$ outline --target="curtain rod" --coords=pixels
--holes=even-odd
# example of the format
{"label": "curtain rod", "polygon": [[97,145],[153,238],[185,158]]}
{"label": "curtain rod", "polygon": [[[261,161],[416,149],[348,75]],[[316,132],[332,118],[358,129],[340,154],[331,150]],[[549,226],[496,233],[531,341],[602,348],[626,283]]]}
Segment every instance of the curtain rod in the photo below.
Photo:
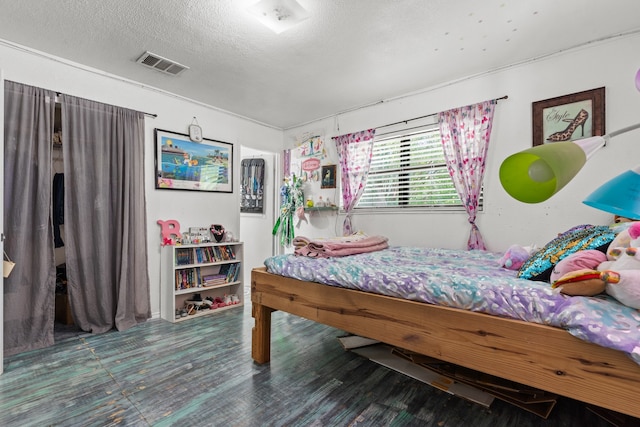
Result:
{"label": "curtain rod", "polygon": [[[388,127],[400,124],[406,124],[411,121],[417,120],[434,116],[440,113],[433,113],[431,114],[430,114],[405,120],[376,127],[375,130],[380,129],[386,127]],[[508,99],[508,95],[506,95],[499,98],[494,99],[495,101],[504,100]]]}
{"label": "curtain rod", "polygon": [[[136,110],[144,115],[154,118],[157,118],[158,115],[156,114],[143,112]],[[58,92],[56,92],[56,95],[59,96],[63,94],[64,93]],[[90,100],[94,102],[98,102],[100,101],[96,101]],[[121,108],[127,108],[125,107],[118,107]],[[82,98],[85,99],[87,98]]]}

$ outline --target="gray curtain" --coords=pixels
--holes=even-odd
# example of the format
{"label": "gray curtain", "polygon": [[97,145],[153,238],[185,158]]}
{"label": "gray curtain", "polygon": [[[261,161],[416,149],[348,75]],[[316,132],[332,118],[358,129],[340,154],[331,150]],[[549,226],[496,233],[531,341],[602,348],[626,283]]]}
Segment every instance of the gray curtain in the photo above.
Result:
{"label": "gray curtain", "polygon": [[67,279],[68,291],[75,323],[84,331],[99,333],[115,328],[125,330],[150,317],[150,305],[146,237],[146,218],[144,178],[144,117],[142,113],[61,94],[62,140],[64,150],[65,198],[64,209]]}
{"label": "gray curtain", "polygon": [[4,280],[4,354],[8,355],[52,345],[54,341],[55,274],[53,236],[51,217],[51,188],[52,184],[51,165],[52,140],[55,103],[55,92],[13,82],[5,81],[4,172],[4,213],[5,251],[16,264],[9,278]]}

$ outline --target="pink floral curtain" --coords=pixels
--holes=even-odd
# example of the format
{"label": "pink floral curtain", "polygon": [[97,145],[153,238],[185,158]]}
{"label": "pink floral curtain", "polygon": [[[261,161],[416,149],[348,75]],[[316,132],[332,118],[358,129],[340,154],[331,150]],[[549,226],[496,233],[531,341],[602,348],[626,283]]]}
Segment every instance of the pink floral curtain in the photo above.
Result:
{"label": "pink floral curtain", "polygon": [[371,162],[373,142],[375,132],[375,128],[355,133],[338,136],[332,138],[336,144],[340,162],[341,172],[341,182],[343,205],[346,215],[343,225],[343,235],[349,235],[353,233],[351,218],[351,214],[354,207],[364,191],[365,186]]}
{"label": "pink floral curtain", "polygon": [[480,232],[475,222],[479,196],[480,196],[485,168],[486,154],[488,149],[496,100],[491,100],[477,104],[454,109],[439,113],[438,117],[445,158],[449,173],[468,215],[468,220],[471,225],[467,248],[485,250],[486,248]]}

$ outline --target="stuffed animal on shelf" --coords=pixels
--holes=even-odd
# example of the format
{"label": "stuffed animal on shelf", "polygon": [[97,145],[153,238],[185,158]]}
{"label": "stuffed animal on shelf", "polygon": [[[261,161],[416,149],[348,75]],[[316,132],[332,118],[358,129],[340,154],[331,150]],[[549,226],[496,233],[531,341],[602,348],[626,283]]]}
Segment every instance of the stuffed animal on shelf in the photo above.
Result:
{"label": "stuffed animal on shelf", "polygon": [[[560,289],[561,293],[573,296],[592,296],[605,292],[623,304],[636,309],[640,309],[640,222],[636,222],[628,229],[629,239],[629,247],[615,246],[616,239],[610,246],[607,252],[607,259],[599,264],[596,269],[590,268],[566,272],[559,278],[553,281],[552,286]],[[624,237],[617,242],[626,242]]]}
{"label": "stuffed animal on shelf", "polygon": [[528,260],[531,255],[537,248],[534,246],[522,246],[515,244],[511,245],[503,255],[499,261],[500,266],[512,270],[519,270],[522,265]]}

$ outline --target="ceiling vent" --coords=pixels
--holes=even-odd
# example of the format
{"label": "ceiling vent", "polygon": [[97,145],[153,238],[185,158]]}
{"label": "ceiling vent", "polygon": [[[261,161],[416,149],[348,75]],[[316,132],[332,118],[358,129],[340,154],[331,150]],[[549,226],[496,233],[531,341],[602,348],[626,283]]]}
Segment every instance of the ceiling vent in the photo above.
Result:
{"label": "ceiling vent", "polygon": [[135,62],[137,62],[147,67],[152,68],[158,71],[168,74],[176,76],[180,74],[190,68],[176,62],[147,51]]}

